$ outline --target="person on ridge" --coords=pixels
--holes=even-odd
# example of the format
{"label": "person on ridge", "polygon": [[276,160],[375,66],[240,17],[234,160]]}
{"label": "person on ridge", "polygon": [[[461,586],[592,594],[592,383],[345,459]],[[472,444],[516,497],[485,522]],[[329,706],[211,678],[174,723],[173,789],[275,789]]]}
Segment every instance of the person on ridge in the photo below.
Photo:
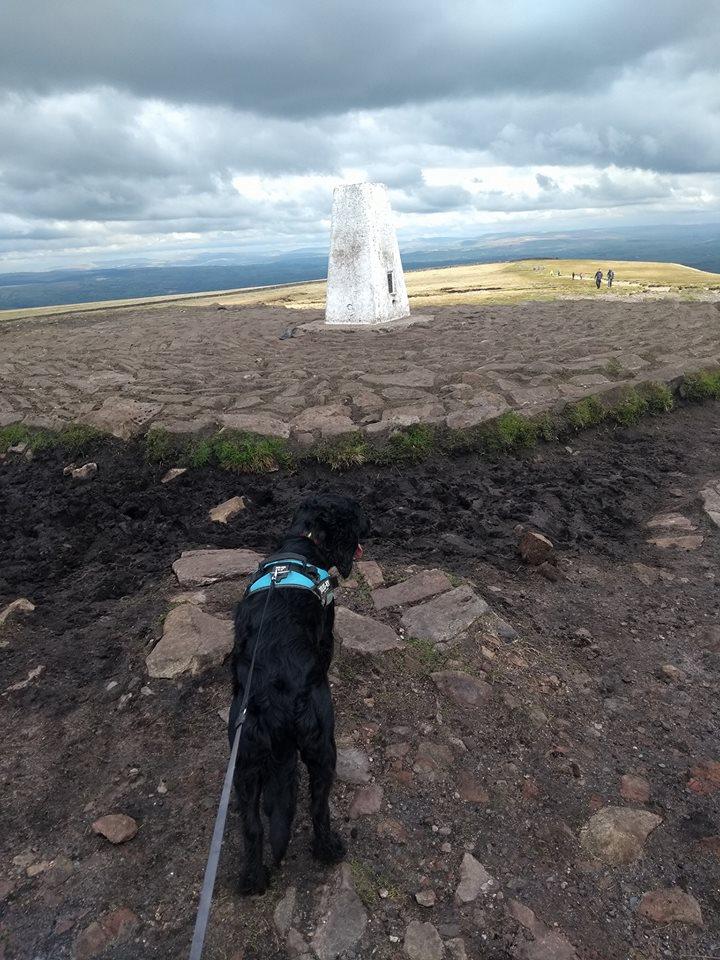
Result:
{"label": "person on ridge", "polygon": [[607,271],[607,282],[608,288],[611,288],[613,283],[614,277],[614,271],[612,268]]}
{"label": "person on ridge", "polygon": [[603,274],[601,270],[598,270],[595,274],[596,289],[600,289],[602,280],[603,278]]}

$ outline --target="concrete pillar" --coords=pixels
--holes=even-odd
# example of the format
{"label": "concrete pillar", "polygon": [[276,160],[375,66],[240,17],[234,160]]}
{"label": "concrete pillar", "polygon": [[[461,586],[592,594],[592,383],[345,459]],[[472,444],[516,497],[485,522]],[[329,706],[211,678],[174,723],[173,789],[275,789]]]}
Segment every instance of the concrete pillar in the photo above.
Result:
{"label": "concrete pillar", "polygon": [[401,260],[386,186],[376,183],[340,185],[334,190],[325,323],[374,324],[405,317],[410,313]]}

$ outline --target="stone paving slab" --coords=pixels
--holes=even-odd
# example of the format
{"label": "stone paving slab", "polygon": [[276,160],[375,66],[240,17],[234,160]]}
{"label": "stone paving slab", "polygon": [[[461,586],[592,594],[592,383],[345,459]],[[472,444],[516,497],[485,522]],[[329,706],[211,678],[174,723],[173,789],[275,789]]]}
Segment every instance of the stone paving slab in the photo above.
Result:
{"label": "stone paving slab", "polygon": [[155,424],[177,431],[226,426],[308,441],[354,428],[373,433],[426,420],[455,427],[477,425],[511,407],[533,413],[623,385],[655,379],[668,380],[687,371],[720,364],[720,304],[664,301],[618,302],[578,300],[499,306],[457,306],[441,308],[424,323],[360,329],[325,328],[319,312],[260,306],[217,308],[177,303],[162,308],[142,306],[0,322],[0,426],[15,421],[56,428],[73,421],[91,422],[126,438]]}

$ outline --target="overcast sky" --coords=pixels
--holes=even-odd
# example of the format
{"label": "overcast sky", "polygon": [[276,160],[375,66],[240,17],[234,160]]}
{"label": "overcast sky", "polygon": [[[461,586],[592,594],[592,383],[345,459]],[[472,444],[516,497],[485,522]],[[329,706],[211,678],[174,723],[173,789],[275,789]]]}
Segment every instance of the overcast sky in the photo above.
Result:
{"label": "overcast sky", "polygon": [[140,262],[176,263],[201,257],[252,256],[327,244],[332,189],[338,182],[371,179],[387,183],[404,245],[424,237],[644,223],[720,221],[720,5],[717,0],[613,0],[609,2],[513,0],[195,0],[3,0],[0,4],[0,271]]}

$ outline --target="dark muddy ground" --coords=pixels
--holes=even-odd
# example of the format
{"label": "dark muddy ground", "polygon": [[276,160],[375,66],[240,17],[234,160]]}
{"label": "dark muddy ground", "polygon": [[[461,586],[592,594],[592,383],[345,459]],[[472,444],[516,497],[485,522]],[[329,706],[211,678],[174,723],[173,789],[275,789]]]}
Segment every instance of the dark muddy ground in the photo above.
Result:
{"label": "dark muddy ground", "polygon": [[[689,770],[702,760],[719,760],[717,673],[720,666],[719,530],[704,515],[697,491],[720,472],[720,405],[688,408],[628,431],[587,433],[570,446],[546,446],[529,456],[489,465],[473,457],[333,475],[320,468],[251,478],[200,470],[160,486],[164,469],[139,462],[138,448],[117,444],[98,450],[99,474],[84,486],[67,480],[54,453],[0,463],[0,609],[20,595],[33,601],[36,613],[7,625],[0,637],[2,760],[0,958],[66,958],[84,929],[106,912],[126,906],[139,918],[132,935],[105,952],[116,959],[186,956],[227,751],[220,711],[230,699],[224,668],[195,680],[148,682],[143,659],[158,636],[175,584],[170,567],[182,550],[207,544],[269,551],[299,498],[325,484],[363,500],[374,523],[365,558],[380,561],[389,580],[402,578],[409,566],[440,567],[470,581],[521,636],[486,659],[472,631],[449,655],[468,669],[493,683],[493,700],[474,715],[438,702],[429,673],[442,660],[407,649],[373,660],[340,653],[334,669],[339,741],[367,750],[385,797],[381,815],[346,822],[352,788],[338,783],[333,798],[358,887],[372,918],[357,956],[400,959],[407,921],[430,920],[445,938],[463,937],[469,958],[519,957],[524,935],[506,910],[510,899],[520,900],[567,937],[583,960],[710,957],[720,953],[720,845],[701,842],[720,833],[719,793],[688,790]],[[271,912],[290,884],[298,888],[299,913],[308,913],[324,872],[309,859],[306,819],[300,815],[287,864],[266,898],[243,903],[232,890],[241,849],[232,813],[220,873],[206,957],[251,960],[286,956],[274,932]],[[613,868],[589,864],[578,845],[578,831],[600,805],[629,805],[618,795],[621,775],[638,773],[652,784],[647,808],[664,818],[635,863]],[[657,926],[634,912],[645,891],[678,885],[697,897],[705,924]],[[696,551],[661,550],[647,543],[646,520],[668,509],[691,518],[706,539]],[[516,524],[543,530],[558,546],[560,578],[553,582],[518,563]],[[499,892],[461,908],[452,901],[464,849],[470,849],[499,883]],[[115,848],[89,830],[95,817],[119,810],[141,823],[137,837]],[[429,778],[412,770],[420,741],[449,745],[451,757]],[[225,528],[207,520],[207,509],[235,494],[249,495],[252,505]],[[208,609],[226,616],[241,583],[209,588]],[[377,836],[377,822],[387,816],[400,820],[408,836],[401,845]],[[488,795],[476,804],[458,798],[456,784],[470,774]],[[370,613],[367,591],[344,591],[343,602]],[[434,908],[418,906],[413,894],[429,885],[438,895]],[[385,749],[401,740],[412,745],[405,758],[391,760]],[[21,690],[6,690],[42,664],[44,672]],[[664,663],[683,671],[674,681],[660,673]],[[636,562],[656,571],[637,578]]]}

